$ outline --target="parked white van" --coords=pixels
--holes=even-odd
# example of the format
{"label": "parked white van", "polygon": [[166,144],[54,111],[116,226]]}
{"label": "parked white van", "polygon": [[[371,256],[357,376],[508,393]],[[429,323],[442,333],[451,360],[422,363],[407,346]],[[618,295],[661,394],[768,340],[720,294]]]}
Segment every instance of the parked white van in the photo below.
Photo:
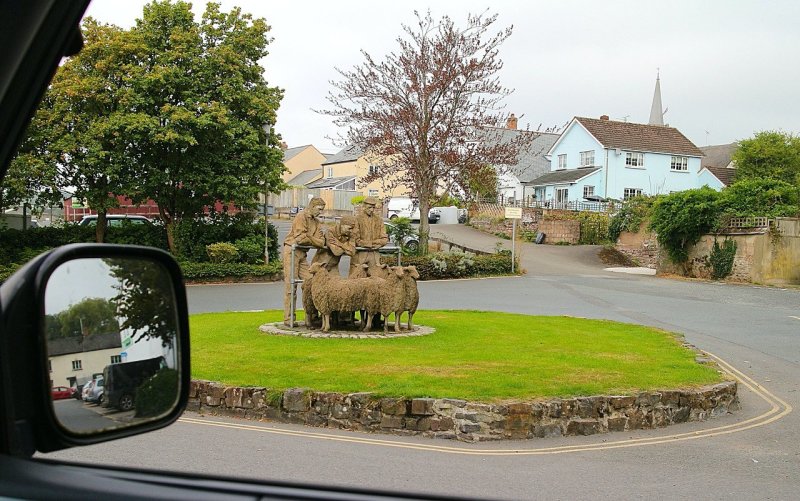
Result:
{"label": "parked white van", "polygon": [[[387,204],[387,217],[391,220],[401,217],[405,217],[417,222],[420,220],[420,213],[417,201],[407,197],[392,197]],[[438,208],[431,208],[428,214],[428,223],[434,223],[438,222],[441,216]]]}

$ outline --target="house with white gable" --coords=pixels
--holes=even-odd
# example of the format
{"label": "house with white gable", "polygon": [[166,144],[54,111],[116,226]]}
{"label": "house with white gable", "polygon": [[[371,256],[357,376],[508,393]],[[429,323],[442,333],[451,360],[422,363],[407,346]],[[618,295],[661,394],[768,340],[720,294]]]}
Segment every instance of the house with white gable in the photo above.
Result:
{"label": "house with white gable", "polygon": [[640,195],[656,195],[696,188],[706,184],[719,191],[724,185],[712,176],[700,176],[702,151],[677,129],[662,125],[653,125],[614,121],[604,114],[598,119],[582,117],[574,117],[547,153],[550,163],[550,172],[526,183],[534,188],[537,202],[558,207],[598,198],[622,200]]}

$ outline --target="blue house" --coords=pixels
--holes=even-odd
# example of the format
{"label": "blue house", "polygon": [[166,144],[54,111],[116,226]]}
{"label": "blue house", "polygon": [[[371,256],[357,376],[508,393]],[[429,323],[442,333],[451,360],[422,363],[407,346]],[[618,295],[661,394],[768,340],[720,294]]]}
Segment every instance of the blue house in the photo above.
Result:
{"label": "blue house", "polygon": [[598,119],[574,117],[547,153],[550,163],[550,172],[526,183],[535,190],[536,200],[556,207],[578,202],[602,198],[622,200],[640,195],[656,195],[696,188],[707,184],[718,191],[724,184],[704,170],[701,174],[701,159],[703,152],[675,128],[661,125],[650,125],[613,121],[604,115]]}

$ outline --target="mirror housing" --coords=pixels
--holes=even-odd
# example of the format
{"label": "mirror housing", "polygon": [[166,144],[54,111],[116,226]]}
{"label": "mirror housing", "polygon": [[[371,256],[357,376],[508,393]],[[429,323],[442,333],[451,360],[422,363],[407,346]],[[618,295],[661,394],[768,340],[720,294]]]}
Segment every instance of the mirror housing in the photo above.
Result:
{"label": "mirror housing", "polygon": [[[102,244],[72,244],[49,251],[38,256],[14,273],[0,288],[0,392],[5,406],[0,410],[0,441],[16,456],[31,456],[35,451],[48,452],[75,446],[92,444],[133,435],[161,428],[174,422],[182,413],[186,406],[190,381],[188,312],[185,289],[180,268],[171,255],[158,249],[147,247]],[[166,414],[128,427],[108,429],[90,433],[76,433],[61,426],[55,414],[50,391],[47,344],[45,332],[45,290],[52,273],[60,266],[70,261],[87,258],[104,259],[139,259],[158,263],[169,276],[165,279],[171,283],[174,290],[177,328],[176,347],[179,393],[176,405]]]}

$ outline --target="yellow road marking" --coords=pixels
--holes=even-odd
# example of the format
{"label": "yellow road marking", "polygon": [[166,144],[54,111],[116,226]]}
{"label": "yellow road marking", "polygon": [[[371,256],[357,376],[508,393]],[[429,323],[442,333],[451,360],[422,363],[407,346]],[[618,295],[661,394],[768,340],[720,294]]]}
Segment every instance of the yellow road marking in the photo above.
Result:
{"label": "yellow road marking", "polygon": [[738,423],[691,432],[649,438],[629,439],[593,444],[539,448],[499,449],[477,449],[462,447],[443,446],[432,444],[412,444],[403,442],[363,437],[352,437],[315,432],[290,430],[216,421],[186,417],[182,417],[178,420],[183,423],[306,438],[369,445],[454,454],[493,456],[522,455],[541,455],[571,453],[645,446],[711,437],[740,432],[770,424],[788,415],[793,409],[790,405],[726,362],[713,354],[705,353],[718,362],[721,368],[744,386],[757,395],[770,405],[770,409],[763,414]]}

